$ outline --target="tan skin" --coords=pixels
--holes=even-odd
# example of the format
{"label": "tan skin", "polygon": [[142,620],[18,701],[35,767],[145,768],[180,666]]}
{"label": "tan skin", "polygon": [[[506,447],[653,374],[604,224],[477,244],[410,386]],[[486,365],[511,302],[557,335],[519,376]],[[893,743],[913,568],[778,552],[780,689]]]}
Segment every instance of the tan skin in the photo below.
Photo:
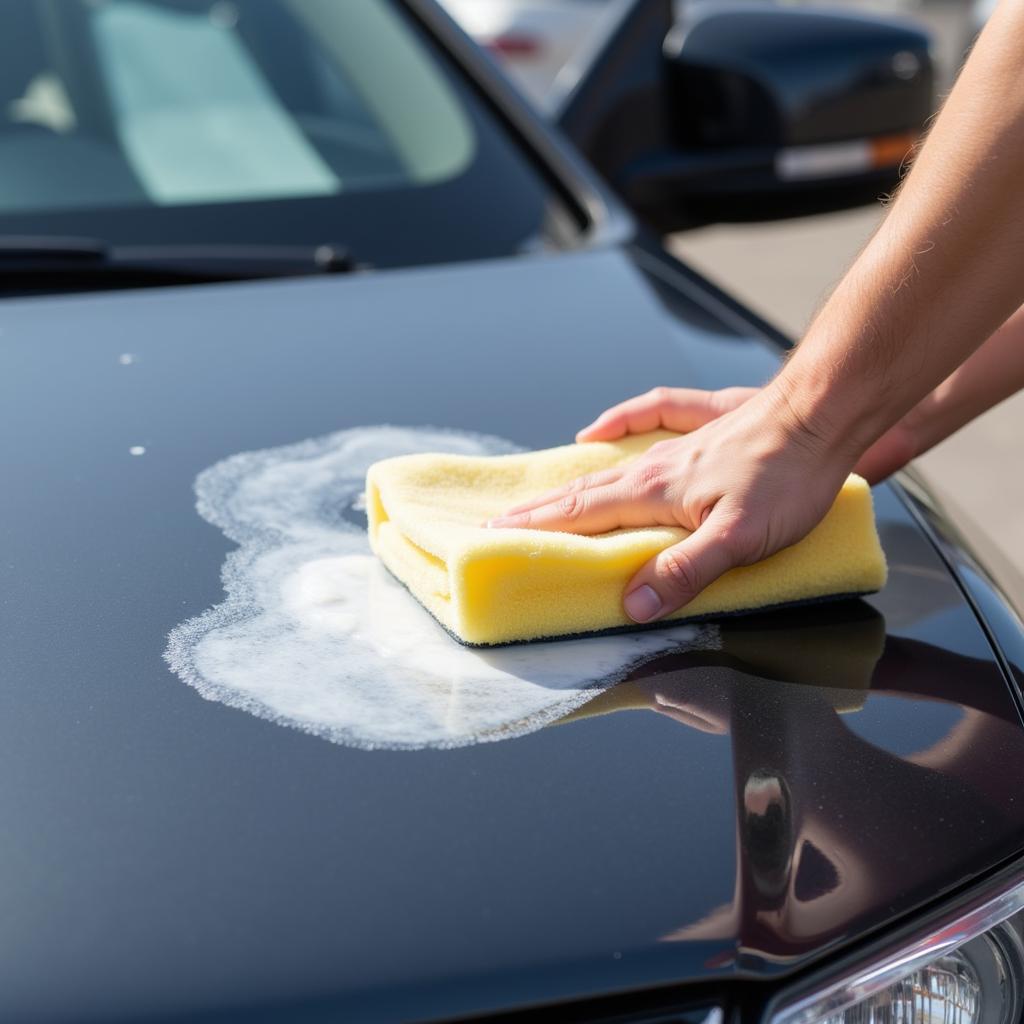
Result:
{"label": "tan skin", "polygon": [[[1017,312],[941,384],[890,429],[861,456],[854,470],[872,483],[880,482],[948,437],[982,413],[1024,388],[1024,307]],[[736,387],[713,391],[673,388],[658,388],[606,410],[597,420],[577,433],[577,441],[608,441],[661,428],[683,432],[691,431],[739,406],[759,392],[759,388]]]}
{"label": "tan skin", "polygon": [[642,567],[625,588],[624,609],[636,622],[652,621],[679,609],[730,568],[760,560],[804,537],[825,515],[848,474],[857,467],[873,480],[880,479],[1024,385],[1024,203],[1019,199],[1024,143],[1024,0],[1002,0],[983,32],[880,228],[843,278],[780,373],[763,388],[704,392],[663,388],[610,409],[579,434],[579,441],[607,439],[664,425],[687,435],[657,444],[629,466],[584,478],[509,511],[488,525],[595,534],[622,527],[676,525],[693,532]]}

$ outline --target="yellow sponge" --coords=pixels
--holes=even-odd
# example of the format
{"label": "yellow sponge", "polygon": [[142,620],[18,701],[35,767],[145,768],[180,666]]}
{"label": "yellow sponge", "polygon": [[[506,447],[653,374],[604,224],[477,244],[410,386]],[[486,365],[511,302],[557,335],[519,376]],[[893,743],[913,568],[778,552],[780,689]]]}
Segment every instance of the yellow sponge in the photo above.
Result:
{"label": "yellow sponge", "polygon": [[[624,585],[649,558],[689,535],[685,529],[664,527],[620,530],[597,536],[518,529],[488,529],[479,525],[514,505],[578,477],[627,461],[672,434],[657,432],[616,441],[580,444],[523,454],[483,457],[420,453],[388,459],[371,466],[366,481],[370,544],[385,565],[458,641],[472,645],[489,645],[638,627],[622,611]],[[837,596],[873,592],[885,584],[886,565],[875,527],[870,491],[864,480],[851,475],[825,519],[805,539],[759,563],[730,571],[670,618],[675,621]]]}

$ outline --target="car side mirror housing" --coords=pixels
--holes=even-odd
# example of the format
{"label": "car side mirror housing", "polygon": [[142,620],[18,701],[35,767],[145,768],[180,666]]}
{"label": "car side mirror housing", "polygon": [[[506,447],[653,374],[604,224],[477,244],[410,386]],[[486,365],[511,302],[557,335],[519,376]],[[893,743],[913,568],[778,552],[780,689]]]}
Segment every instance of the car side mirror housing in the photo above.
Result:
{"label": "car side mirror housing", "polygon": [[912,24],[894,19],[736,0],[693,0],[675,21],[670,0],[637,0],[618,24],[557,113],[562,125],[638,215],[663,232],[721,220],[764,220],[849,207],[873,200],[897,184],[902,165],[934,109],[934,74],[929,35]]}

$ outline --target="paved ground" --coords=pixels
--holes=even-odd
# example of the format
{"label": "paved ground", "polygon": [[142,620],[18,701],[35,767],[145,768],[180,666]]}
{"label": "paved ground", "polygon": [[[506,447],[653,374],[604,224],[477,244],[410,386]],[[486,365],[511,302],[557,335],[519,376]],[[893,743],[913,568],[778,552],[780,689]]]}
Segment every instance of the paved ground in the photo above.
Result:
{"label": "paved ground", "polygon": [[[881,215],[880,208],[864,208],[852,211],[778,223],[743,226],[717,226],[675,236],[670,244],[674,251],[793,336],[799,336],[815,310],[876,226]],[[957,521],[983,549],[982,554],[993,569],[1004,553],[1024,579],[1024,474],[1020,471],[1024,458],[1024,393],[996,408],[916,462],[931,484],[953,508]],[[963,8],[952,3],[922,8],[924,15],[940,32],[939,55],[945,55],[948,67],[962,32]],[[1004,572],[1001,580],[1024,610],[1024,586],[1012,569]]]}

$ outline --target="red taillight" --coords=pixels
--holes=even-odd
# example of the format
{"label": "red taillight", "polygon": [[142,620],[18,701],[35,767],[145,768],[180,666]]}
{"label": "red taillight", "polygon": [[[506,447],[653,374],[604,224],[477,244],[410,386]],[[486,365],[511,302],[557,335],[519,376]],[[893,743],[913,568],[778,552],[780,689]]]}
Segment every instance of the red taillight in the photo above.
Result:
{"label": "red taillight", "polygon": [[528,58],[538,55],[542,47],[541,41],[538,37],[520,33],[505,33],[483,42],[485,47],[501,57],[515,59]]}

